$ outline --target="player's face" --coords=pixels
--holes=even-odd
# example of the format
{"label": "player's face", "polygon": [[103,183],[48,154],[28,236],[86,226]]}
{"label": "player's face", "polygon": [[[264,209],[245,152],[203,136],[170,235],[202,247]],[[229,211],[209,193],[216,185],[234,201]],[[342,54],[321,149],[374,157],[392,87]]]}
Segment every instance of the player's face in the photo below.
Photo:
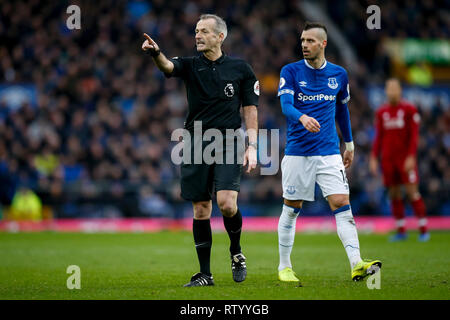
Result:
{"label": "player's face", "polygon": [[301,42],[302,50],[304,58],[308,60],[315,60],[324,49],[326,44],[326,40],[322,40],[318,33],[321,31],[315,28],[303,31],[301,35]]}
{"label": "player's face", "polygon": [[195,39],[196,43],[197,51],[202,52],[208,51],[216,47],[220,47],[221,41],[223,37],[222,33],[217,34],[215,30],[215,19],[205,19],[198,21],[196,26],[195,33]]}
{"label": "player's face", "polygon": [[390,80],[386,81],[385,92],[388,100],[392,103],[396,103],[401,100],[401,98],[402,92],[400,83],[396,80]]}

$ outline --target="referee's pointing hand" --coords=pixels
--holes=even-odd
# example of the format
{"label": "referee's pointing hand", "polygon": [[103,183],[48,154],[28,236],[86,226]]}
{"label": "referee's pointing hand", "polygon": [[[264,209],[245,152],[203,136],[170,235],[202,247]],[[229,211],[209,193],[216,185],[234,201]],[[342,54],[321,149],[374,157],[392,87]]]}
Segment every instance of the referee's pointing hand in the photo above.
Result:
{"label": "referee's pointing hand", "polygon": [[142,49],[145,51],[149,50],[154,51],[160,50],[159,49],[159,47],[156,43],[148,34],[145,33],[143,34],[146,39],[142,45]]}

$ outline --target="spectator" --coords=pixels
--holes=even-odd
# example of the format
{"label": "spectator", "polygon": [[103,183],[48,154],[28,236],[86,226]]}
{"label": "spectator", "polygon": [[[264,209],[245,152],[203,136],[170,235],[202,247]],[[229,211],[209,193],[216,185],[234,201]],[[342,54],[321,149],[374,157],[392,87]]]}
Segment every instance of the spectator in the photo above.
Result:
{"label": "spectator", "polygon": [[25,188],[20,188],[16,193],[13,198],[10,210],[10,215],[11,219],[16,220],[32,220],[37,221],[42,219],[42,204],[40,199],[32,190]]}

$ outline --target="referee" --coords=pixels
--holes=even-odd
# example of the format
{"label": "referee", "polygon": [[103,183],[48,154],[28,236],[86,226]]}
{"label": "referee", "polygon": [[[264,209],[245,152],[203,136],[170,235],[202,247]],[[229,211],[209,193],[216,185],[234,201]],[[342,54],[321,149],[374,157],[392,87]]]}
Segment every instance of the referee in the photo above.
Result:
{"label": "referee", "polygon": [[[146,34],[142,49],[151,56],[157,67],[168,77],[179,77],[185,81],[188,103],[188,112],[184,127],[193,135],[195,124],[201,123],[203,132],[208,129],[217,129],[224,133],[226,129],[238,130],[241,126],[240,106],[242,108],[249,139],[249,144],[242,161],[236,161],[239,156],[235,151],[234,161],[225,161],[209,164],[202,159],[201,164],[181,163],[181,196],[186,200],[192,202],[194,215],[193,222],[193,233],[196,250],[200,266],[200,272],[193,275],[190,281],[184,287],[205,286],[215,285],[210,269],[210,259],[212,240],[210,221],[212,206],[212,197],[215,192],[218,206],[223,216],[224,225],[230,239],[231,268],[234,281],[241,282],[245,280],[247,272],[245,263],[246,259],[241,250],[240,239],[242,224],[242,216],[237,205],[237,198],[240,187],[240,178],[243,167],[248,163],[248,172],[255,168],[257,163],[257,110],[259,91],[259,84],[251,68],[245,61],[227,56],[222,52],[221,47],[227,35],[227,27],[225,21],[216,15],[206,14],[200,16],[195,29],[195,40],[197,51],[202,53],[198,56],[167,59],[155,42]],[[239,149],[236,136],[233,140],[232,151]],[[228,146],[223,153],[224,159],[230,151]],[[190,144],[192,152],[195,142]],[[200,141],[203,151],[205,143]]]}

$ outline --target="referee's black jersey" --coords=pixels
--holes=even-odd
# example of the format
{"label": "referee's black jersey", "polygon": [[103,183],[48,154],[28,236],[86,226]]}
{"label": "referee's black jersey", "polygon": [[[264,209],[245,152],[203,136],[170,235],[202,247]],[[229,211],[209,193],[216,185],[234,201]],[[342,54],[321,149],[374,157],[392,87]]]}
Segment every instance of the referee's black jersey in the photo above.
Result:
{"label": "referee's black jersey", "polygon": [[185,124],[185,128],[192,131],[194,127],[194,121],[202,121],[202,126],[203,130],[211,128],[224,129],[236,129],[241,127],[240,106],[258,105],[259,89],[259,84],[250,65],[241,59],[232,58],[223,54],[220,58],[215,61],[211,61],[202,54],[200,56],[188,57],[176,57],[171,59],[174,65],[174,68],[171,74],[166,74],[167,77],[179,77],[184,80],[186,87],[188,103],[188,112]]}

